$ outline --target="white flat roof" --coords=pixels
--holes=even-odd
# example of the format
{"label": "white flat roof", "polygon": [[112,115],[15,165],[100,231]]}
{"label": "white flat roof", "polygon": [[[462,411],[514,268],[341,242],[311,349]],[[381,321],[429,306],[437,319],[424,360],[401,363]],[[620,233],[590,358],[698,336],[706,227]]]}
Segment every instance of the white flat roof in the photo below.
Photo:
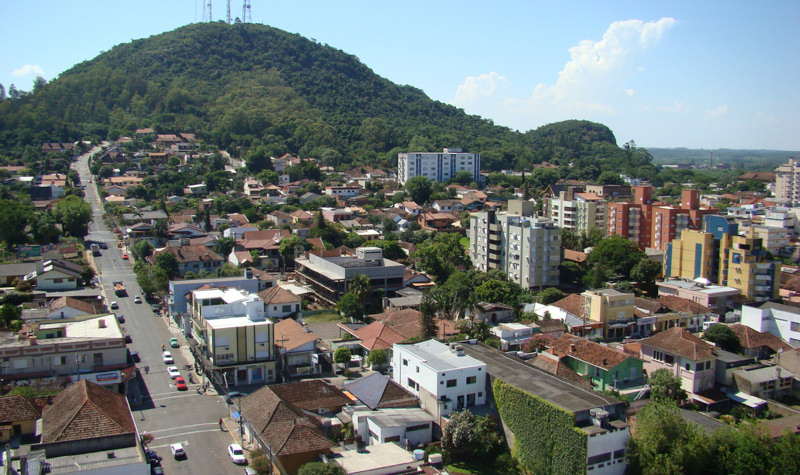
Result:
{"label": "white flat roof", "polygon": [[[40,330],[46,330],[60,328],[64,328],[64,334],[66,338],[121,338],[123,335],[115,315],[111,313],[100,316],[79,321],[70,322],[66,323],[62,321],[52,321],[42,322],[38,325]],[[101,321],[103,321],[103,327],[101,327]]]}
{"label": "white flat roof", "polygon": [[265,326],[274,324],[270,320],[254,321],[245,316],[239,316],[235,317],[229,317],[214,319],[206,319],[207,326],[213,329],[221,329],[242,327],[251,326]]}
{"label": "white flat roof", "polygon": [[227,289],[205,289],[192,291],[196,299],[202,300],[218,298],[222,300],[226,303],[231,303],[254,298],[252,297],[258,298],[258,296],[242,290],[233,288],[229,288]]}
{"label": "white flat roof", "polygon": [[[343,450],[337,447],[335,447],[330,450],[340,456],[331,459],[343,467],[348,475],[353,475],[371,473],[380,469],[387,469],[393,467],[400,467],[404,468],[411,465],[418,466],[421,462],[414,459],[413,453],[407,451],[394,443],[368,445],[360,451],[354,450]],[[380,473],[391,473],[389,472],[377,472]]]}
{"label": "white flat roof", "polygon": [[434,340],[430,340],[422,342],[408,345],[401,345],[395,344],[396,347],[400,347],[405,351],[423,360],[423,364],[429,367],[435,371],[445,371],[477,367],[486,367],[485,363],[466,355],[458,356],[450,350],[449,346]]}

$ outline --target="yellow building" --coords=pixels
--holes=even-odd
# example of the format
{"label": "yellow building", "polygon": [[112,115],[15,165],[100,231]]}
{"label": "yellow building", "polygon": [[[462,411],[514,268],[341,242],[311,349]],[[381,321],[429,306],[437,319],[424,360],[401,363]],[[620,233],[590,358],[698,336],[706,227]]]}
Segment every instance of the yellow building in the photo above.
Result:
{"label": "yellow building", "polygon": [[590,320],[602,322],[604,326],[604,339],[616,339],[629,335],[635,326],[634,315],[634,294],[621,292],[613,289],[598,289],[585,291],[581,294],[584,299],[583,310],[584,317]]}
{"label": "yellow building", "polygon": [[779,283],[780,262],[768,260],[761,238],[746,237],[738,235],[738,225],[721,216],[705,216],[704,221],[704,231],[684,230],[680,237],[668,244],[664,262],[665,276],[692,280],[700,278],[707,278],[707,284],[714,283],[738,289],[743,299],[749,302],[757,302],[770,300],[779,297]]}

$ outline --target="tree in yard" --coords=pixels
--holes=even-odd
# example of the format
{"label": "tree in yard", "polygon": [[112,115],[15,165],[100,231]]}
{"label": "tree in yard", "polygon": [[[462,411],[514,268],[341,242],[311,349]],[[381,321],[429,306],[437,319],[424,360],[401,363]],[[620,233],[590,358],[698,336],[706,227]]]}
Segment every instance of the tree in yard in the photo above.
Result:
{"label": "tree in yard", "polygon": [[433,338],[437,335],[438,329],[435,316],[436,310],[436,304],[429,292],[423,295],[420,307],[420,337],[424,340]]}
{"label": "tree in yard", "polygon": [[61,199],[56,202],[53,213],[57,221],[62,224],[62,228],[67,235],[79,238],[85,237],[88,233],[88,225],[92,217],[90,205],[77,196],[72,195]]}
{"label": "tree in yard", "polygon": [[351,359],[351,352],[349,348],[345,347],[340,347],[335,350],[334,356],[334,363],[341,365],[345,365],[345,367],[350,363]]}
{"label": "tree in yard", "polygon": [[361,303],[371,294],[371,285],[370,278],[366,274],[358,273],[351,278],[347,285],[348,292],[356,295]]}
{"label": "tree in yard", "polygon": [[503,303],[515,307],[517,306],[522,288],[517,284],[507,280],[487,279],[478,286],[474,291],[474,298],[476,302]]}
{"label": "tree in yard", "polygon": [[662,266],[661,262],[655,261],[646,257],[642,259],[631,269],[630,278],[635,281],[639,282],[641,287],[650,295],[657,295],[657,288],[654,281],[661,275],[662,270]]}
{"label": "tree in yard", "polygon": [[632,268],[646,256],[638,247],[635,243],[617,235],[613,235],[600,241],[589,255],[587,261],[590,266],[601,264],[615,275],[620,275],[629,278]]}
{"label": "tree in yard", "polygon": [[214,244],[213,249],[219,254],[227,258],[229,256],[235,245],[235,239],[232,237],[220,237]]}
{"label": "tree in yard", "polygon": [[309,462],[300,467],[298,471],[298,475],[346,475],[347,472],[339,465],[333,462],[326,463],[322,462]]}
{"label": "tree in yard", "polygon": [[735,353],[741,352],[741,343],[739,338],[735,332],[727,325],[717,323],[712,325],[704,331],[703,338],[714,343],[723,350]]}
{"label": "tree in yard", "polygon": [[339,312],[346,318],[352,321],[355,320],[362,320],[365,310],[358,297],[356,294],[349,292],[344,294],[337,304],[336,307]]}
{"label": "tree in yard", "polygon": [[142,260],[152,255],[154,249],[152,245],[148,241],[144,240],[137,240],[132,247],[134,258],[138,260]]}
{"label": "tree in yard", "polygon": [[173,277],[178,275],[178,271],[179,267],[176,255],[170,252],[162,252],[156,256],[156,266],[165,272],[169,277]]}
{"label": "tree in yard", "polygon": [[559,266],[559,272],[560,270],[559,279],[560,283],[574,285],[580,283],[585,273],[584,269],[580,265],[575,262],[569,261],[563,261]]}
{"label": "tree in yard", "polygon": [[21,314],[20,308],[16,306],[9,303],[4,303],[0,309],[0,322],[4,328],[9,328],[10,324],[14,321],[19,319]]}
{"label": "tree in yard", "polygon": [[431,275],[438,284],[444,283],[455,270],[468,268],[470,264],[464,248],[460,243],[460,236],[456,233],[442,233],[435,235],[431,240],[430,238],[419,244],[414,257],[420,268]]}
{"label": "tree in yard", "polygon": [[558,289],[554,287],[549,287],[539,292],[538,296],[540,299],[540,303],[547,305],[551,303],[555,302],[564,298],[565,294]]}
{"label": "tree in yard", "polygon": [[686,400],[687,396],[686,392],[681,386],[681,379],[665,368],[656,370],[647,380],[650,387],[650,396],[653,401],[660,402],[668,402],[678,404]]}
{"label": "tree in yard", "polygon": [[386,350],[382,349],[373,349],[369,354],[367,359],[367,363],[373,366],[380,366],[384,365],[388,362],[388,358],[386,352]]}
{"label": "tree in yard", "polygon": [[468,410],[451,413],[449,420],[442,431],[441,446],[444,454],[449,462],[464,461],[473,461],[491,459],[496,455],[502,441],[493,420],[487,416],[476,416]]}
{"label": "tree in yard", "polygon": [[596,263],[590,270],[590,271],[583,276],[583,284],[590,288],[595,289],[606,287],[607,277],[603,267],[600,263]]}
{"label": "tree in yard", "polygon": [[454,183],[462,185],[467,186],[473,181],[473,177],[472,173],[466,170],[457,171],[449,181],[449,183]]}
{"label": "tree in yard", "polygon": [[56,226],[57,222],[56,220],[50,211],[43,211],[33,216],[30,223],[30,227],[35,242],[39,244],[49,244],[57,241],[60,234],[59,230]]}
{"label": "tree in yard", "polygon": [[313,247],[313,245],[305,239],[295,234],[282,240],[279,247],[279,252],[286,262],[293,262],[293,261],[296,254],[300,249],[304,256],[306,251],[310,251]]}
{"label": "tree in yard", "polygon": [[272,466],[271,462],[262,449],[256,449],[250,453],[250,468],[254,469],[258,475],[270,475],[272,472]]}
{"label": "tree in yard", "polygon": [[422,176],[416,176],[409,179],[405,184],[405,189],[413,201],[420,205],[425,204],[429,198],[432,192],[432,184],[429,178]]}

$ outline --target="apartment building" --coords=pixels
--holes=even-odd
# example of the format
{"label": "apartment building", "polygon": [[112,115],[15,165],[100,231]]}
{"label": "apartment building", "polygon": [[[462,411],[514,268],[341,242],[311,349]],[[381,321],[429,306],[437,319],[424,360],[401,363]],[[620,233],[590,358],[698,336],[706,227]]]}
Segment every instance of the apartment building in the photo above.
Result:
{"label": "apartment building", "polygon": [[460,171],[467,171],[471,173],[474,181],[479,182],[480,162],[480,154],[463,152],[460,148],[445,148],[442,153],[431,152],[409,153],[398,153],[398,181],[402,186],[411,178],[417,176],[427,176],[431,181],[446,182]]}
{"label": "apartment building", "polygon": [[780,288],[779,284],[780,262],[767,260],[767,252],[764,248],[762,239],[742,236],[738,235],[738,224],[720,216],[705,216],[704,231],[687,230],[679,239],[674,239],[667,247],[665,257],[665,276],[692,280],[699,278],[707,279],[707,283],[713,283],[738,289],[745,301],[752,302],[761,302],[778,298]]}
{"label": "apartment building", "polygon": [[573,186],[566,190],[560,191],[557,197],[547,198],[545,205],[546,216],[552,220],[556,226],[562,229],[568,229],[578,233],[588,232],[589,228],[594,226],[604,231],[606,227],[606,220],[607,202],[602,197],[590,192],[577,192]]}
{"label": "apartment building", "polygon": [[681,202],[679,207],[664,204],[654,203],[652,197],[653,187],[649,185],[634,186],[634,202],[613,202],[608,204],[608,220],[607,235],[616,234],[636,243],[641,249],[652,248],[664,251],[667,243],[680,236],[682,231],[686,229],[701,230],[703,216],[710,214],[717,214],[718,208],[700,207],[698,190],[684,189],[681,196]]}
{"label": "apartment building", "polygon": [[775,191],[775,195],[777,199],[788,203],[792,206],[800,206],[800,161],[791,157],[787,162],[776,169]]}
{"label": "apartment building", "polygon": [[561,260],[560,231],[551,220],[534,217],[533,203],[520,200],[510,200],[507,212],[484,211],[471,215],[469,232],[470,244],[469,254],[473,265],[480,270],[485,272],[492,268],[501,269],[513,281],[526,289],[547,286],[556,286],[559,282],[559,267]]}
{"label": "apartment building", "polygon": [[583,315],[593,321],[602,322],[604,331],[604,339],[620,339],[631,334],[636,326],[634,315],[634,294],[621,292],[613,289],[597,289],[585,291],[580,295],[584,298],[583,309]]}
{"label": "apartment building", "polygon": [[421,407],[438,419],[455,411],[486,403],[486,364],[465,354],[461,344],[446,345],[433,339],[414,344],[394,344],[392,361],[393,371],[392,379],[401,386],[419,398]]}
{"label": "apartment building", "polygon": [[189,299],[191,318],[190,347],[196,359],[204,368],[204,372],[218,383],[227,387],[243,384],[271,383],[276,381],[276,359],[274,343],[274,324],[266,318],[264,303],[258,295],[232,288],[203,288],[192,290]]}
{"label": "apartment building", "polygon": [[766,302],[761,304],[745,305],[742,306],[741,324],[763,333],[769,333],[776,336],[789,343],[793,348],[800,348],[800,309],[792,306],[771,302]]}

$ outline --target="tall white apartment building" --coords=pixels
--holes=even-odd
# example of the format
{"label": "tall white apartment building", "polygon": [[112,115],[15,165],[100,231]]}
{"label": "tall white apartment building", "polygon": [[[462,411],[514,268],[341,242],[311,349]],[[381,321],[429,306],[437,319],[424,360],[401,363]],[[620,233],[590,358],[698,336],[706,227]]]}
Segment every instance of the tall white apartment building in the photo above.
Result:
{"label": "tall white apartment building", "polygon": [[791,206],[796,206],[800,205],[800,161],[790,158],[788,162],[778,167],[776,171],[775,195],[778,200],[785,200],[790,202]]}
{"label": "tall white apartment building", "polygon": [[588,192],[574,192],[573,189],[562,190],[557,197],[548,198],[546,207],[547,217],[551,219],[557,227],[571,230],[577,233],[587,232],[593,226],[598,228],[605,233],[606,229],[607,203],[603,198]]}
{"label": "tall white apartment building", "polygon": [[480,270],[485,272],[493,268],[502,270],[512,280],[525,289],[547,286],[556,286],[559,282],[559,268],[561,257],[560,229],[550,220],[533,217],[533,203],[520,200],[510,200],[507,212],[484,211],[471,215],[469,232],[470,244],[469,254],[473,265]]}
{"label": "tall white apartment building", "polygon": [[480,169],[480,154],[462,152],[461,148],[444,148],[442,153],[429,152],[411,153],[398,153],[398,181],[402,186],[411,178],[417,176],[427,176],[431,181],[440,182],[446,182],[460,171],[467,171],[471,173],[474,181],[478,182]]}

